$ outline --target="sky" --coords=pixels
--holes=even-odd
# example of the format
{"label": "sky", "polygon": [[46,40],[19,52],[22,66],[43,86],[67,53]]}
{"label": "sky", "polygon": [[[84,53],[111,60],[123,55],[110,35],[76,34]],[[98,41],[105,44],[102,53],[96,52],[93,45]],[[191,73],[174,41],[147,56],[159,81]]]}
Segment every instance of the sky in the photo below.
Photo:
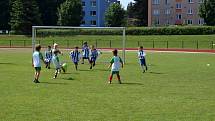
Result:
{"label": "sky", "polygon": [[119,0],[125,9],[127,9],[127,6],[129,2],[134,1],[132,0]]}

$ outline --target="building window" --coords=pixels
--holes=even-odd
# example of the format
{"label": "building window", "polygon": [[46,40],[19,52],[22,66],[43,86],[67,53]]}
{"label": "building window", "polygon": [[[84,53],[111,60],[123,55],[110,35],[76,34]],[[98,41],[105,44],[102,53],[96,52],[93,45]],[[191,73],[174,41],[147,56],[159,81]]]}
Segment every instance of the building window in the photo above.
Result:
{"label": "building window", "polygon": [[85,23],[84,19],[83,21],[82,19],[81,24],[84,25]]}
{"label": "building window", "polygon": [[153,0],[153,4],[157,5],[160,4],[160,0]]}
{"label": "building window", "polygon": [[170,9],[166,9],[165,12],[166,15],[169,15],[170,13]]}
{"label": "building window", "polygon": [[90,22],[92,26],[96,26],[96,22],[97,21],[94,20],[90,21]]}
{"label": "building window", "polygon": [[165,3],[166,5],[170,4],[170,0],[165,0]]}
{"label": "building window", "polygon": [[203,25],[204,23],[204,19],[199,19],[198,22],[199,25]]}
{"label": "building window", "polygon": [[188,0],[188,3],[194,3],[193,0]]}
{"label": "building window", "polygon": [[193,23],[193,20],[189,19],[188,21],[187,19],[187,24],[190,25],[194,24]]}
{"label": "building window", "polygon": [[85,2],[82,2],[82,7],[85,7]]}
{"label": "building window", "polygon": [[176,5],[176,9],[182,9],[182,4],[181,3],[177,3]]}
{"label": "building window", "polygon": [[203,0],[198,0],[198,3],[201,3],[199,4],[203,3]]}
{"label": "building window", "polygon": [[180,14],[176,14],[176,18],[177,20],[181,20],[182,19],[182,15]]}
{"label": "building window", "polygon": [[82,11],[82,16],[85,16],[85,11]]}
{"label": "building window", "polygon": [[170,20],[168,18],[166,21],[166,25],[170,25]]}
{"label": "building window", "polygon": [[160,15],[160,11],[157,9],[156,8],[153,12],[153,16],[154,14],[155,16]]}
{"label": "building window", "polygon": [[91,7],[96,7],[96,1],[91,1],[90,4],[91,2]]}
{"label": "building window", "polygon": [[159,18],[156,18],[155,23],[155,25],[159,25],[160,23],[160,22]]}
{"label": "building window", "polygon": [[92,16],[96,16],[96,11],[90,11],[90,15]]}
{"label": "building window", "polygon": [[189,8],[188,10],[188,14],[193,14],[193,12],[192,8]]}

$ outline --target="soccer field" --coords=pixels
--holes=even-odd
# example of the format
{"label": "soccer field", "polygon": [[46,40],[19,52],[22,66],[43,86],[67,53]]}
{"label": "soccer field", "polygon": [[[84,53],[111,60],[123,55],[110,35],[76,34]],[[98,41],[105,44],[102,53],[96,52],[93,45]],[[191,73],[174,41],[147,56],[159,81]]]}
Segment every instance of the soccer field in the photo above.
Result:
{"label": "soccer field", "polygon": [[53,68],[49,70],[43,67],[41,73],[40,84],[32,83],[34,70],[31,66],[31,58],[32,54],[31,49],[0,49],[0,65],[1,69],[0,74],[0,110],[0,120],[5,121],[90,121],[210,121],[215,120],[215,87],[214,89],[215,81],[215,61],[214,63],[215,54],[168,53],[147,52],[147,62],[149,66],[149,71],[143,74],[139,66],[136,52],[126,52],[127,62],[124,68],[121,70],[122,84],[118,84],[115,77],[112,85],[108,84],[108,77],[110,72],[107,68],[112,54],[109,52],[104,52],[99,58],[96,67],[92,70],[89,69],[89,64],[79,65],[79,71],[75,71],[74,67],[69,58],[69,51],[64,51],[63,56],[59,56],[61,60],[68,63],[68,72],[65,74],[60,74],[56,80],[52,79],[54,72]]}

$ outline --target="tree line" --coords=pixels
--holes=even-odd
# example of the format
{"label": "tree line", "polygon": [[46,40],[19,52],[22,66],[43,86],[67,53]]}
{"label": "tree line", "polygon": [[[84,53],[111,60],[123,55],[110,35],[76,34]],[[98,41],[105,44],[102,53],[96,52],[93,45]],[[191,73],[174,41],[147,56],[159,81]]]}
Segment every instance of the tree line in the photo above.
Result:
{"label": "tree line", "polygon": [[[12,30],[17,33],[24,34],[31,34],[31,27],[34,25],[38,25],[53,26],[57,25],[72,26],[80,26],[83,17],[82,14],[82,0],[0,0],[0,30]],[[129,3],[126,10],[119,4],[115,3],[111,5],[108,9],[105,14],[106,26],[147,26],[148,22],[148,0],[134,0],[134,2]],[[215,4],[214,0],[203,0],[205,1],[201,4],[199,12],[201,17],[204,18],[207,25],[215,25]]]}

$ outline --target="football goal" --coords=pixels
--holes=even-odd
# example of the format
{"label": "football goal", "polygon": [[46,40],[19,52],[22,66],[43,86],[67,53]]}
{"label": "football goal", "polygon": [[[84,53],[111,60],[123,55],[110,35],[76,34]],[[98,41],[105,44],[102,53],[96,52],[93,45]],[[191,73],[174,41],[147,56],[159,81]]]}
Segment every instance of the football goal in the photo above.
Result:
{"label": "football goal", "polygon": [[82,27],[62,26],[32,26],[32,46],[33,52],[35,49],[35,44],[48,45],[44,43],[46,43],[50,42],[49,45],[50,45],[56,42],[61,45],[59,46],[62,47],[67,48],[69,49],[74,47],[74,45],[79,45],[83,44],[84,41],[89,41],[89,43],[95,45],[97,48],[102,49],[118,49],[122,50],[122,58],[125,64],[126,38],[126,28],[124,27]]}

